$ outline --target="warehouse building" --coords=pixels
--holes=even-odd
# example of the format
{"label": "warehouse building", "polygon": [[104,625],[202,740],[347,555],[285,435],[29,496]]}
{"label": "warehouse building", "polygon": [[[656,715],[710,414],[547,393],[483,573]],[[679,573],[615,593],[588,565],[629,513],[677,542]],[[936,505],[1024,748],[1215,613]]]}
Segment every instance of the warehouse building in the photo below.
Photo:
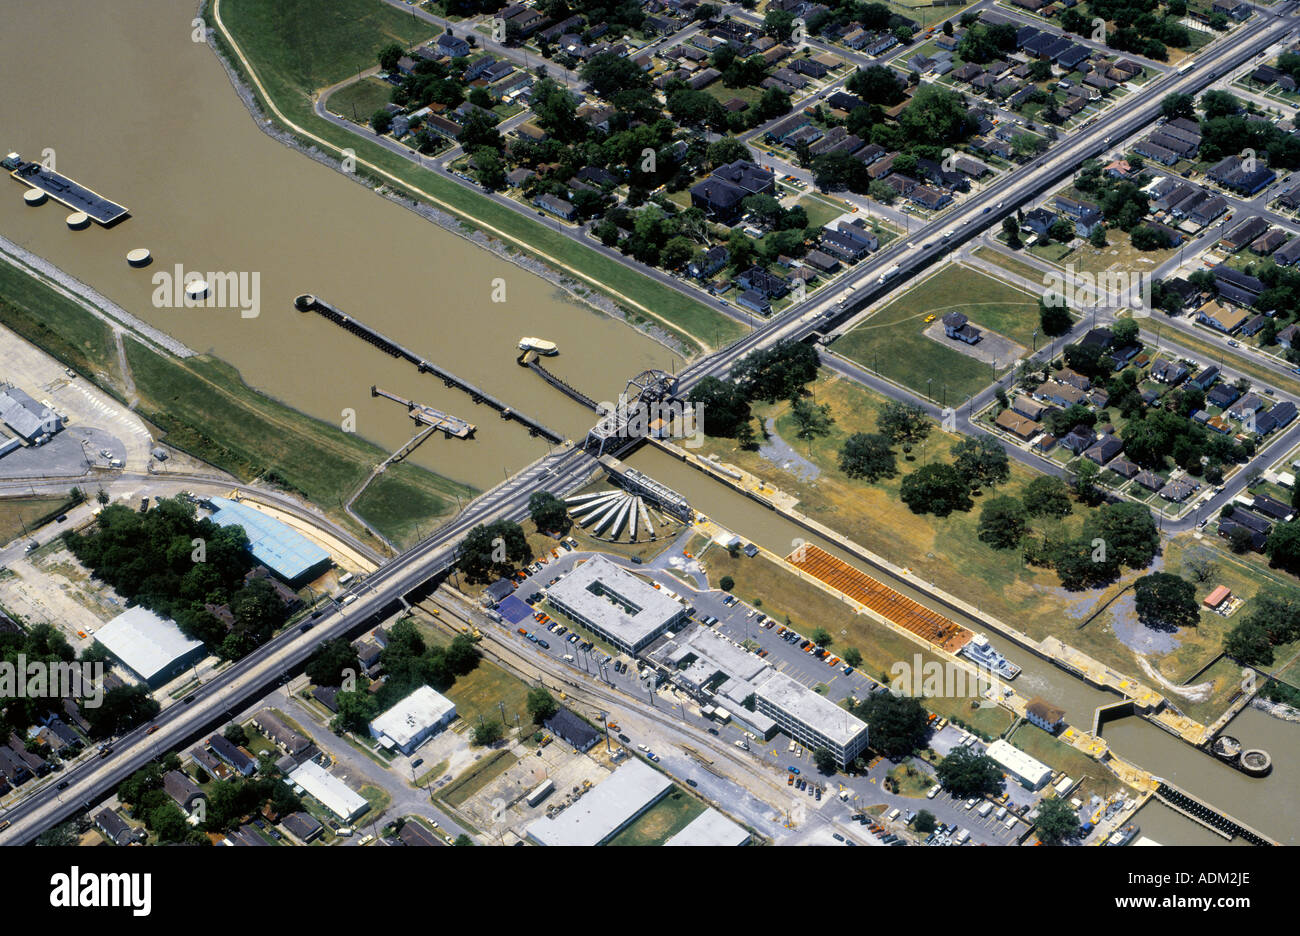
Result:
{"label": "warehouse building", "polygon": [[152,689],[161,686],[207,656],[203,643],[185,636],[175,623],[143,607],[137,606],[127,610],[99,629],[93,636],[119,663]]}
{"label": "warehouse building", "polygon": [[768,669],[750,682],[758,711],[772,718],[782,731],[811,751],[823,746],[832,752],[841,766],[847,766],[867,747],[868,725],[828,699],[775,669]]}
{"label": "warehouse building", "polygon": [[687,620],[686,608],[682,604],[598,554],[584,562],[547,590],[547,599],[560,611],[624,652],[634,656],[662,634]]}
{"label": "warehouse building", "polygon": [[532,823],[527,830],[527,837],[536,844],[555,846],[596,846],[608,841],[666,795],[674,786],[669,779],[640,760],[633,760],[620,767],[607,778],[555,817],[544,817]]}
{"label": "warehouse building", "polygon": [[11,385],[2,385],[0,389],[0,419],[17,435],[30,444],[40,444],[63,428],[62,419],[48,407],[36,401],[25,392]]}
{"label": "warehouse building", "polygon": [[380,746],[386,749],[395,748],[408,755],[425,740],[451,723],[457,717],[455,704],[427,685],[419,688],[401,700],[389,710],[372,721],[370,725],[371,736],[378,740]]}
{"label": "warehouse building", "polygon": [[300,765],[289,777],[290,781],[300,787],[329,810],[345,822],[349,822],[363,814],[369,809],[369,805],[365,799],[314,761],[309,760]]}
{"label": "warehouse building", "polygon": [[277,519],[245,504],[224,498],[212,497],[209,501],[213,509],[211,520],[221,526],[241,526],[248,536],[250,552],[257,560],[290,585],[298,585],[311,581],[330,568],[332,559],[325,550]]}
{"label": "warehouse building", "polygon": [[1038,790],[1051,778],[1051,769],[1033,757],[1000,738],[988,745],[987,754],[1022,785],[1031,790]]}
{"label": "warehouse building", "polygon": [[734,847],[749,844],[751,836],[748,831],[715,809],[710,807],[665,842],[665,846],[723,846]]}

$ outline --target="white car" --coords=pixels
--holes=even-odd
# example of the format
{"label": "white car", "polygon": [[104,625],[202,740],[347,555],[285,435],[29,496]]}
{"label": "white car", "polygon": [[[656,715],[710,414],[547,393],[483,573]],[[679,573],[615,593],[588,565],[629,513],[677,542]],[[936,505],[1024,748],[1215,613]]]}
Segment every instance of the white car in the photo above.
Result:
{"label": "white car", "polygon": [[640,751],[644,752],[648,752],[649,750],[648,746],[644,744],[638,744],[637,746]]}

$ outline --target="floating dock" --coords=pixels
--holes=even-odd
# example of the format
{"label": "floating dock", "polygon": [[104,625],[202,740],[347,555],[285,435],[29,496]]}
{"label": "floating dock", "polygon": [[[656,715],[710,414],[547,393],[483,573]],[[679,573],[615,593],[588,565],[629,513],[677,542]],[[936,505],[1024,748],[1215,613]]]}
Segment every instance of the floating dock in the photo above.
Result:
{"label": "floating dock", "polygon": [[24,160],[16,153],[11,153],[0,164],[11,171],[11,177],[36,190],[43,193],[77,212],[81,212],[100,224],[107,227],[119,221],[129,214],[125,207],[110,200],[74,180],[47,168],[38,162]]}
{"label": "floating dock", "polygon": [[403,405],[407,408],[409,416],[419,425],[429,426],[450,438],[468,439],[472,437],[476,426],[458,417],[444,413],[430,406],[419,404],[371,385],[371,397],[383,397]]}
{"label": "floating dock", "polygon": [[565,437],[533,418],[519,412],[480,388],[416,354],[375,330],[310,294],[302,294],[295,298],[294,305],[299,312],[313,311],[393,357],[402,358],[415,365],[421,373],[430,373],[442,379],[446,386],[459,388],[469,394],[474,403],[487,405],[498,411],[503,419],[516,421],[527,427],[531,435],[544,437],[552,443],[561,444],[565,442]]}

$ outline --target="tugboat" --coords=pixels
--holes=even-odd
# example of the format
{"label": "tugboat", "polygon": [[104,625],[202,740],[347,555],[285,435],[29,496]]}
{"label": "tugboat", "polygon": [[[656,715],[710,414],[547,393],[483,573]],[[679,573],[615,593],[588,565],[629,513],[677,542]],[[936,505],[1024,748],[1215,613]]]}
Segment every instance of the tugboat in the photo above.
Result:
{"label": "tugboat", "polygon": [[524,337],[519,341],[518,348],[522,351],[533,351],[540,355],[545,355],[549,356],[558,354],[558,348],[556,344],[550,341],[534,337]]}
{"label": "tugboat", "polygon": [[1106,846],[1122,846],[1126,845],[1136,837],[1141,829],[1135,824],[1128,824],[1113,833],[1106,841]]}
{"label": "tugboat", "polygon": [[990,670],[1002,678],[1008,680],[1014,679],[1021,671],[1020,667],[1009,661],[994,649],[983,634],[977,634],[959,651],[964,655],[982,667]]}

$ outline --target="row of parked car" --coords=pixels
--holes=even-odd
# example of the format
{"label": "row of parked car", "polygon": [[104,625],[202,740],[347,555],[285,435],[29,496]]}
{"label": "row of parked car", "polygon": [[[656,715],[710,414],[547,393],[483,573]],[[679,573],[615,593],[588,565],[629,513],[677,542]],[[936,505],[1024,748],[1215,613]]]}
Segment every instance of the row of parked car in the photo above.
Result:
{"label": "row of parked car", "polygon": [[880,839],[883,844],[894,846],[904,846],[908,843],[899,836],[891,832],[885,827],[870,820],[866,813],[855,813],[849,818],[867,828],[870,833]]}

